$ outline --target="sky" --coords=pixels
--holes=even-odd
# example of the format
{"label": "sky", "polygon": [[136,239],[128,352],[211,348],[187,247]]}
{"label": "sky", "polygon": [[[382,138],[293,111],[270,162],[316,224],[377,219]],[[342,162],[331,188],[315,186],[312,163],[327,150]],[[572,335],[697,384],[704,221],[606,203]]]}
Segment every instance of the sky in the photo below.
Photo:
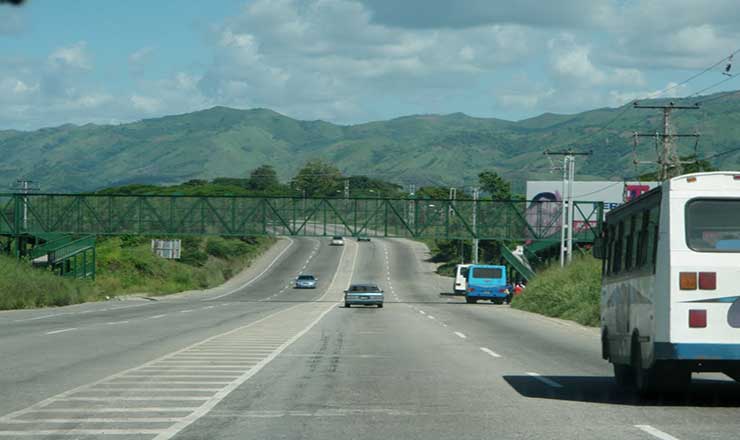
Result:
{"label": "sky", "polygon": [[[415,114],[462,112],[473,116],[520,120],[547,112],[573,113],[600,107],[615,107],[649,95],[686,79],[740,48],[740,11],[735,0],[300,0],[148,0],[107,1],[93,0],[30,0],[20,8],[0,3],[0,129],[33,129],[70,123],[121,123],[209,108],[218,105],[240,108],[265,107],[299,119],[351,124]],[[687,96],[721,80],[724,63],[689,83],[672,89],[666,96]],[[708,92],[740,88],[740,81],[730,80]]]}

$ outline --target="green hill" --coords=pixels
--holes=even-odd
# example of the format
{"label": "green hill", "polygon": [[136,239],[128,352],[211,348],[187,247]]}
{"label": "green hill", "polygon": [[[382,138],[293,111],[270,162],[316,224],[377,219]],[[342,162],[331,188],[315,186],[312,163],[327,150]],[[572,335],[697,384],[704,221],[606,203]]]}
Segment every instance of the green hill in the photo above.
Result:
{"label": "green hill", "polygon": [[[222,107],[205,110],[117,125],[67,125],[28,132],[12,130],[0,131],[0,186],[7,187],[22,175],[39,182],[45,191],[87,191],[129,183],[170,184],[193,179],[212,179],[216,177],[242,177],[261,164],[273,164],[282,179],[289,179],[308,159],[319,158],[335,163],[345,174],[358,175],[363,174],[402,183],[457,185],[476,182],[475,175],[482,169],[492,169],[514,182],[518,189],[527,178],[558,178],[549,172],[550,164],[541,152],[546,149],[574,148],[578,150],[592,150],[594,155],[578,163],[579,179],[618,178],[638,174],[632,164],[632,131],[653,132],[661,126],[659,111],[631,109],[604,130],[598,130],[623,110],[603,108],[572,115],[545,114],[517,122],[488,118],[478,118],[459,113],[444,115],[418,115],[348,126],[337,125],[321,121],[299,121],[266,109],[240,110]],[[740,98],[729,93],[706,104],[701,110],[674,112],[675,131],[702,133],[698,156],[708,155],[740,146]],[[740,152],[722,156],[715,165],[725,168],[738,168]],[[652,140],[642,139],[641,159],[654,159]],[[693,151],[693,144],[684,141],[680,151],[685,154]]]}

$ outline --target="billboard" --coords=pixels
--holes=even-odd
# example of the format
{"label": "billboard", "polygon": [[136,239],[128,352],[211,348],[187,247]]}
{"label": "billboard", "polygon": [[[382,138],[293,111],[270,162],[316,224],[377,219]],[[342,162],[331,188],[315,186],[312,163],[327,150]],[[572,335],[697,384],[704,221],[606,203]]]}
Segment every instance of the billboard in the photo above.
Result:
{"label": "billboard", "polygon": [[[526,191],[527,205],[526,217],[530,227],[534,228],[539,236],[550,236],[560,231],[562,221],[561,216],[563,192],[563,181],[527,181]],[[657,186],[659,182],[593,181],[573,182],[574,200],[578,202],[604,202],[604,211],[606,212],[644,193]],[[581,212],[575,211],[574,216],[574,233],[587,228],[586,219]],[[595,226],[595,221],[592,217],[588,222]],[[585,213],[587,217],[589,213]]]}

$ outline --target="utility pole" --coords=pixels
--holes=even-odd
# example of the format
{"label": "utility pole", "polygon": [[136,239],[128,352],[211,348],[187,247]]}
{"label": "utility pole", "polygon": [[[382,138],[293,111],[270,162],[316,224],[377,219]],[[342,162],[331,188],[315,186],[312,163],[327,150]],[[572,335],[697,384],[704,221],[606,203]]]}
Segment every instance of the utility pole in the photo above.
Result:
{"label": "utility pole", "polygon": [[560,263],[561,267],[572,261],[573,243],[574,207],[574,190],[575,168],[575,160],[576,156],[589,156],[593,152],[575,152],[571,150],[554,152],[547,150],[543,153],[549,156],[563,156],[563,175],[561,211],[561,234]]}
{"label": "utility pole", "polygon": [[[661,181],[668,179],[673,175],[677,175],[681,173],[681,164],[692,163],[694,161],[681,161],[679,157],[673,141],[674,138],[685,137],[699,138],[699,134],[676,134],[670,133],[670,118],[673,110],[695,110],[700,108],[698,104],[690,105],[677,105],[671,102],[666,105],[641,105],[636,101],[633,108],[644,109],[660,109],[663,113],[663,132],[651,134],[634,132],[635,143],[634,158],[634,164],[647,163],[636,159],[636,148],[637,140],[641,137],[655,137],[656,143],[660,140],[662,145],[657,159],[657,163],[660,168],[659,177]],[[655,163],[651,161],[649,163]]]}
{"label": "utility pole", "polygon": [[473,201],[472,224],[472,228],[475,235],[473,241],[472,254],[472,258],[473,264],[478,264],[479,260],[479,241],[477,237],[477,208],[479,197],[479,188],[476,186],[473,190]]}
{"label": "utility pole", "polygon": [[453,216],[454,212],[454,211],[453,207],[455,203],[456,197],[456,188],[454,187],[450,187],[450,191],[449,195],[450,205],[448,209],[448,214]]}
{"label": "utility pole", "polygon": [[24,231],[28,229],[28,199],[27,195],[32,191],[36,191],[40,189],[37,184],[36,186],[33,181],[26,179],[18,179],[15,186],[12,189],[19,191],[24,194],[23,199],[23,207],[22,222]]}

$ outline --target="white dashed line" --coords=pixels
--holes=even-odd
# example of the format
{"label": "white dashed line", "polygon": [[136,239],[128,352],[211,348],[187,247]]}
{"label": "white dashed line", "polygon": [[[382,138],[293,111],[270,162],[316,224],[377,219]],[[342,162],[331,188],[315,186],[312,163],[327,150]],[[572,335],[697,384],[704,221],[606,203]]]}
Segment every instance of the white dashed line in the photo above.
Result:
{"label": "white dashed line", "polygon": [[432,320],[436,319],[434,316],[430,315],[427,316],[427,317]]}
{"label": "white dashed line", "polygon": [[637,428],[653,436],[662,440],[678,440],[677,438],[671,435],[657,429],[649,425],[633,425]]}
{"label": "white dashed line", "polygon": [[563,386],[557,382],[553,380],[546,377],[544,377],[537,373],[531,372],[530,372],[525,373],[529,376],[534,378],[550,386],[556,388],[562,388]]}
{"label": "white dashed line", "polygon": [[454,334],[459,337],[463,339],[467,338],[468,337],[464,334],[460,332],[456,331],[455,330]]}
{"label": "white dashed line", "polygon": [[480,347],[480,350],[488,354],[493,357],[498,358],[502,357],[501,356],[501,355],[493,351],[488,348],[484,347]]}
{"label": "white dashed line", "polygon": [[207,306],[205,307],[201,308],[203,309],[211,309],[215,307],[216,306]]}
{"label": "white dashed line", "polygon": [[167,315],[165,314],[162,314],[158,315],[152,316],[148,319],[156,319],[161,318]]}
{"label": "white dashed line", "polygon": [[128,320],[124,320],[122,321],[118,321],[108,322],[105,324],[111,325],[122,324],[129,323],[129,321]]}
{"label": "white dashed line", "polygon": [[422,310],[419,310],[419,312],[420,314],[424,315],[427,313]]}
{"label": "white dashed line", "polygon": [[77,328],[66,328],[68,329],[63,329],[52,331],[47,332],[46,335],[52,335],[67,332],[75,330],[77,330]]}
{"label": "white dashed line", "polygon": [[180,313],[188,313],[193,311],[193,309],[188,309],[184,310],[181,310]]}

